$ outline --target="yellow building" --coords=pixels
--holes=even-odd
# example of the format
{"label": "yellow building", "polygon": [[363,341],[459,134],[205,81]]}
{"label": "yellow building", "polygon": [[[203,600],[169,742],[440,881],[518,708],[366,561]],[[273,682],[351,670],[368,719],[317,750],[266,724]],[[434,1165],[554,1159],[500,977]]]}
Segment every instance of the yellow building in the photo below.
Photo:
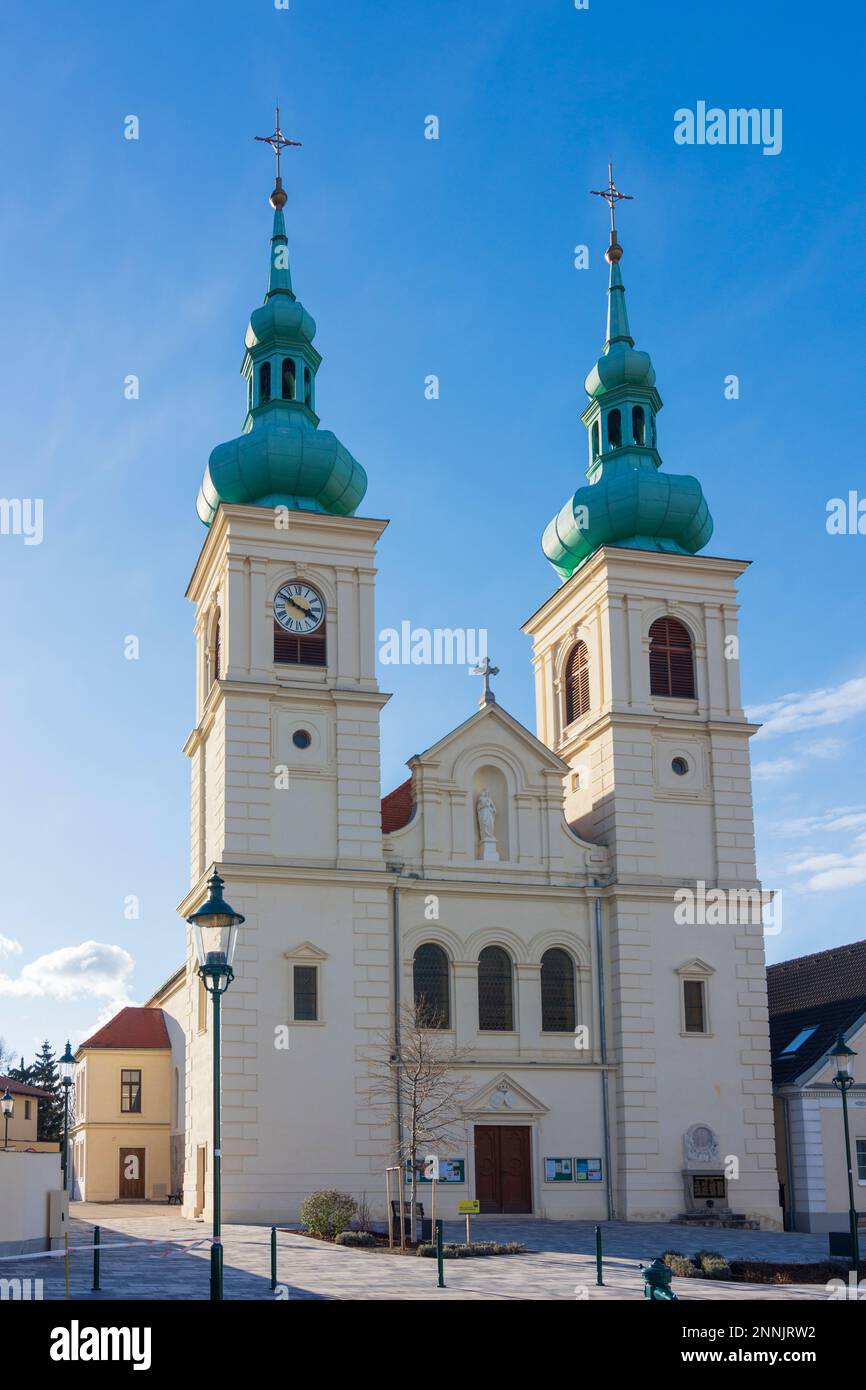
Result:
{"label": "yellow building", "polygon": [[170,1192],[170,1142],[173,1078],[170,1041],[163,1012],[158,1008],[127,1007],[79,1047],[76,1053],[75,1088],[75,1122],[71,1130],[72,1181],[71,1188],[73,1198],[91,1201],[167,1200]]}
{"label": "yellow building", "polygon": [[5,1117],[0,1116],[0,1145],[16,1150],[57,1151],[60,1146],[57,1141],[38,1141],[38,1109],[40,1101],[49,1099],[49,1093],[43,1089],[0,1075],[0,1096],[8,1089],[12,1099],[12,1112],[6,1126]]}

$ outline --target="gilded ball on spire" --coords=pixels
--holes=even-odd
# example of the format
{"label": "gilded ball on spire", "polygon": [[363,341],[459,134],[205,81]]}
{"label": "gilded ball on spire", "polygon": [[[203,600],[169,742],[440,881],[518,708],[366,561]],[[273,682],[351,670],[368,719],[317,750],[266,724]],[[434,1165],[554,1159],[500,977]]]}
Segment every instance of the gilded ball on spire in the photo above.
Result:
{"label": "gilded ball on spire", "polygon": [[605,259],[610,264],[618,263],[622,259],[623,253],[623,248],[617,241],[612,239],[610,244],[605,253]]}
{"label": "gilded ball on spire", "polygon": [[281,210],[287,204],[287,195],[282,186],[282,181],[280,177],[277,177],[275,185],[269,199],[270,205],[276,210]]}

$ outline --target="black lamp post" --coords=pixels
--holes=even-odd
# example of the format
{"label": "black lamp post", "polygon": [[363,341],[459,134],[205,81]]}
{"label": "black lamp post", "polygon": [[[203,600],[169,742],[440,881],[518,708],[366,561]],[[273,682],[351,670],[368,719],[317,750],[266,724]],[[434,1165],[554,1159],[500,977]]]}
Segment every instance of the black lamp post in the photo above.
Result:
{"label": "black lamp post", "polygon": [[0,1101],[0,1106],[4,1119],[4,1148],[8,1147],[8,1130],[9,1120],[12,1116],[14,1111],[14,1099],[8,1086],[7,1086]]}
{"label": "black lamp post", "polygon": [[59,1065],[64,1093],[63,1163],[63,1190],[68,1191],[68,1125],[69,1097],[75,1061],[69,1041],[67,1041],[66,1048],[59,1061]]}
{"label": "black lamp post", "polygon": [[832,1084],[841,1092],[846,1154],[849,1201],[849,1218],[852,1255],[852,1267],[859,1281],[859,1248],[857,1214],[854,1201],[854,1191],[847,1100],[847,1093],[854,1084],[854,1080],[851,1059],[858,1054],[845,1044],[841,1029],[837,1036],[836,1046],[829,1055],[837,1061],[837,1071]]}
{"label": "black lamp post", "polygon": [[213,1241],[211,1251],[210,1300],[223,1300],[223,1256],[221,1238],[220,1072],[220,1006],[221,996],[234,978],[232,964],[237,938],[237,929],[246,919],[225,902],[222,895],[224,880],[215,872],[209,881],[209,897],[201,907],[186,920],[193,926],[201,980],[213,999]]}

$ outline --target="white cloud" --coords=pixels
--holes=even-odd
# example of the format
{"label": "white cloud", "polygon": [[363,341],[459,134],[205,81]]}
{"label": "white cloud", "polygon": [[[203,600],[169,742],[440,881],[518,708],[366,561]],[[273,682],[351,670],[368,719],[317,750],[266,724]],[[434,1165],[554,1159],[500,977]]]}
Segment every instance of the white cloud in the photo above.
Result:
{"label": "white cloud", "polygon": [[17,978],[0,973],[0,996],[27,997],[42,997],[71,1000],[94,996],[113,1001],[114,1009],[127,1002],[128,979],[134,968],[134,960],[123,947],[88,940],[77,946],[63,948],[42,956],[23,966]]}
{"label": "white cloud", "polygon": [[791,693],[763,705],[753,707],[747,710],[747,717],[751,720],[763,722],[763,727],[756,736],[758,739],[800,732],[813,728],[838,724],[866,711],[866,676],[846,681],[835,687],[820,689],[806,693]]}
{"label": "white cloud", "polygon": [[0,933],[0,958],[21,953],[23,949],[21,943],[14,939],[7,938]]}
{"label": "white cloud", "polygon": [[752,769],[753,778],[763,780],[770,780],[788,775],[797,769],[799,765],[795,760],[788,758],[773,759],[755,763]]}

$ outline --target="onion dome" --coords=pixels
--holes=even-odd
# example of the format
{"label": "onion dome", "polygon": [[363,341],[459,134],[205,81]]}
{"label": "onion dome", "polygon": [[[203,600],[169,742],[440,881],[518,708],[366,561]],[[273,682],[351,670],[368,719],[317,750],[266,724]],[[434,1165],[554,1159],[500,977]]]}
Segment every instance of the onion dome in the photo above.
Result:
{"label": "onion dome", "polygon": [[367,479],[364,469],[332,432],[320,429],[315,407],[316,375],[322,359],[313,345],[316,322],[293,293],[283,208],[287,199],[279,178],[270,200],[274,209],[268,287],[264,303],[252,312],[245,337],[246,351],[241,369],[247,392],[247,413],[241,435],[212,450],[197,500],[197,515],[209,527],[220,502],[323,512],[339,515],[353,515],[366,493]]}
{"label": "onion dome", "polygon": [[612,227],[611,243],[605,255],[610,267],[606,337],[600,358],[584,380],[589,402],[581,417],[589,436],[588,486],[579,487],[545,528],[541,547],[556,572],[565,580],[602,545],[693,554],[708,544],[714,525],[699,481],[692,476],[661,473],[662,461],[657,449],[656,417],[663,403],[656,387],[656,375],[649,354],[635,348],[629,325],[620,265],[623,252]]}

